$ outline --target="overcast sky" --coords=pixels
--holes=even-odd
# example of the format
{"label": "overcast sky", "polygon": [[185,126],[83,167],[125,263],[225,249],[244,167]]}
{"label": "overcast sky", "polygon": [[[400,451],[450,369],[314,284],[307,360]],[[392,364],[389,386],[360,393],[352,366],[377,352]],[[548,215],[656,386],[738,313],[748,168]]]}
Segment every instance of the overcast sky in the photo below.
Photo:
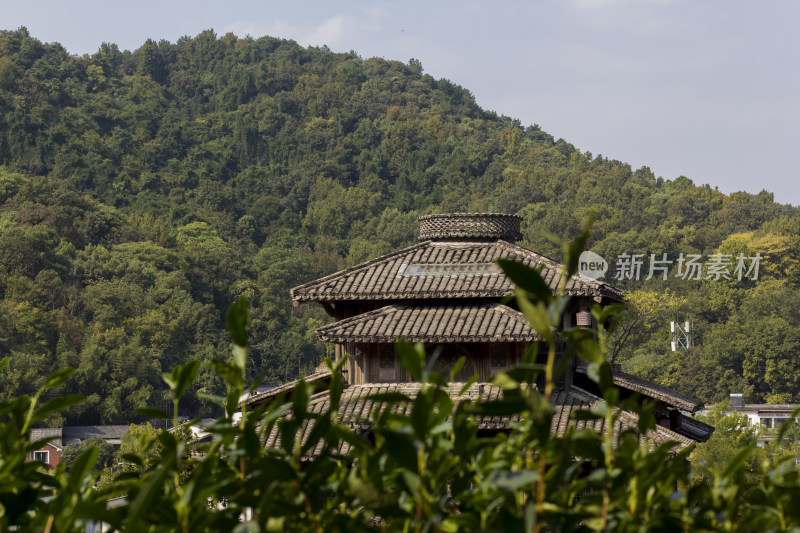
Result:
{"label": "overcast sky", "polygon": [[634,169],[645,165],[668,180],[684,174],[696,183],[708,183],[724,192],[770,190],[778,202],[800,205],[800,173],[795,159],[800,143],[800,0],[743,1],[727,0],[601,0],[449,2],[313,1],[155,1],[117,2],[106,0],[0,0],[0,28],[12,29],[25,25],[33,36],[45,42],[58,41],[74,54],[94,53],[102,42],[113,42],[125,49],[136,49],[148,38],[174,40],[212,27],[218,34],[287,37],[303,45],[327,46],[335,51],[355,51],[364,58],[375,56],[399,60],[420,59],[426,74],[448,79],[470,90],[480,106],[520,120],[524,125],[537,124],[557,138],[562,137],[581,150],[630,163]]}

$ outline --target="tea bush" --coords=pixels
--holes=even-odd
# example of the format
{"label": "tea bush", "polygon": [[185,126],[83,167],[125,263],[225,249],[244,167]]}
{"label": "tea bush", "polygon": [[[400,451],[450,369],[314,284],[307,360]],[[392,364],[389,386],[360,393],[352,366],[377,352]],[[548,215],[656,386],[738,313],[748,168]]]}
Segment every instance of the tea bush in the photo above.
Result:
{"label": "tea bush", "polygon": [[[331,410],[322,414],[309,412],[309,401],[319,385],[300,381],[287,403],[283,397],[237,416],[240,396],[252,385],[246,382],[248,308],[244,298],[228,310],[227,321],[233,348],[231,358],[214,360],[214,369],[228,386],[225,397],[208,397],[224,408],[224,414],[209,427],[211,442],[191,445],[189,432],[160,431],[141,452],[122,454],[126,466],[109,482],[96,487],[98,451],[93,447],[77,457],[68,473],[62,465],[47,473],[37,461],[26,462],[26,455],[42,444],[29,442],[32,425],[81,400],[76,396],[56,397],[41,404],[41,398],[70,378],[71,370],[55,372],[34,397],[23,396],[0,404],[0,530],[84,532],[86,525],[104,523],[120,531],[185,532],[218,531],[406,531],[800,531],[800,485],[794,456],[777,459],[769,471],[750,481],[747,465],[754,446],[744,447],[723,470],[690,479],[689,452],[669,442],[655,447],[640,443],[638,436],[655,427],[655,419],[635,403],[620,404],[605,357],[603,328],[596,340],[590,331],[579,329],[561,331],[578,355],[585,360],[606,401],[576,417],[606,419],[605,433],[571,428],[562,437],[551,434],[553,384],[558,371],[553,350],[544,366],[535,365],[536,354],[530,349],[522,365],[494,376],[492,384],[503,389],[502,400],[455,401],[445,390],[447,377],[435,373],[421,346],[401,342],[396,347],[406,369],[423,386],[414,397],[394,393],[375,396],[371,439],[356,432],[336,419],[344,386],[339,362],[326,361],[333,374],[327,391]],[[519,265],[503,263],[504,270],[517,283],[516,304],[544,337],[552,337],[568,301],[567,296],[552,295],[536,272]],[[173,395],[175,409],[199,372],[199,364],[192,361],[163,376]],[[520,415],[510,432],[486,437],[473,421],[477,415]],[[638,429],[614,434],[614,421],[622,411],[615,405],[639,414]],[[592,311],[598,324],[612,323],[617,307],[597,308]],[[295,438],[306,422],[314,423],[306,441]],[[265,439],[273,430],[281,435],[275,446],[264,446]],[[531,385],[540,372],[546,373],[543,391]],[[309,460],[307,452],[321,444],[322,453]],[[388,407],[400,404],[411,406],[404,414]],[[580,241],[565,255],[577,258]],[[568,274],[575,271],[575,261],[567,261]]]}

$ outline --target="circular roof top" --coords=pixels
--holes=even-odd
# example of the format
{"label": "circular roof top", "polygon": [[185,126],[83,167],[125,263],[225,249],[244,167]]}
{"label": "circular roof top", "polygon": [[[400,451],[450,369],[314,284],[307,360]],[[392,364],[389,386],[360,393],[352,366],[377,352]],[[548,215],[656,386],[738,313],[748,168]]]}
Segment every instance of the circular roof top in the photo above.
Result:
{"label": "circular roof top", "polygon": [[419,217],[420,228],[419,241],[434,240],[477,239],[496,240],[501,239],[513,242],[521,238],[520,228],[521,218],[516,215],[497,213],[451,213],[445,214],[424,215]]}

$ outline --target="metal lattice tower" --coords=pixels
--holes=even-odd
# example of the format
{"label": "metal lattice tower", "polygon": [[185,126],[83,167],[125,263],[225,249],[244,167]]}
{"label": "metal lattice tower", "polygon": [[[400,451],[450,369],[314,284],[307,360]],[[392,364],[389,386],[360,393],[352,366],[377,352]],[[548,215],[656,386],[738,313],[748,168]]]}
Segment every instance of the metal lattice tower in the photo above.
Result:
{"label": "metal lattice tower", "polygon": [[676,351],[679,349],[686,349],[690,348],[694,345],[692,335],[693,327],[693,323],[687,320],[682,324],[676,320],[670,322],[671,338],[671,351]]}

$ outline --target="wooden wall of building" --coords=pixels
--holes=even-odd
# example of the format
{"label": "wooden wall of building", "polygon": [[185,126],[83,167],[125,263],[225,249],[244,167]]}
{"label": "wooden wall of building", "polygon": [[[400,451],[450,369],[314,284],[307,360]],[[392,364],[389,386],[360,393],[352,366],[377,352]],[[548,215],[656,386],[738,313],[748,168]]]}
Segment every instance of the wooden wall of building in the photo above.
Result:
{"label": "wooden wall of building", "polygon": [[[449,380],[451,368],[462,355],[467,355],[467,360],[462,369],[456,377],[456,382],[465,382],[475,373],[481,381],[485,381],[499,371],[521,364],[523,360],[523,356],[530,343],[497,343],[432,344],[425,347],[430,358],[436,349],[440,348],[440,354],[434,369]],[[348,361],[344,368],[345,372],[345,381],[349,384],[398,382],[409,382],[413,380],[403,367],[393,343],[375,343],[365,344],[348,343],[335,345],[334,356],[337,360],[347,353]],[[548,350],[546,343],[541,342],[538,346],[537,364],[545,364]],[[565,356],[565,344],[560,340],[556,347],[557,359]],[[567,368],[568,374],[573,369]]]}
{"label": "wooden wall of building", "polygon": [[[440,351],[434,369],[449,380],[452,367],[463,354],[468,359],[455,379],[459,382],[467,381],[476,372],[482,382],[498,372],[520,363],[528,343],[464,343],[456,344],[429,345],[425,348],[430,358],[436,350]],[[336,346],[335,354],[337,359],[347,352],[349,359],[346,366],[347,372],[346,381],[351,384],[390,382],[408,382],[413,380],[402,365],[393,343],[378,343],[362,344],[349,343]]]}

